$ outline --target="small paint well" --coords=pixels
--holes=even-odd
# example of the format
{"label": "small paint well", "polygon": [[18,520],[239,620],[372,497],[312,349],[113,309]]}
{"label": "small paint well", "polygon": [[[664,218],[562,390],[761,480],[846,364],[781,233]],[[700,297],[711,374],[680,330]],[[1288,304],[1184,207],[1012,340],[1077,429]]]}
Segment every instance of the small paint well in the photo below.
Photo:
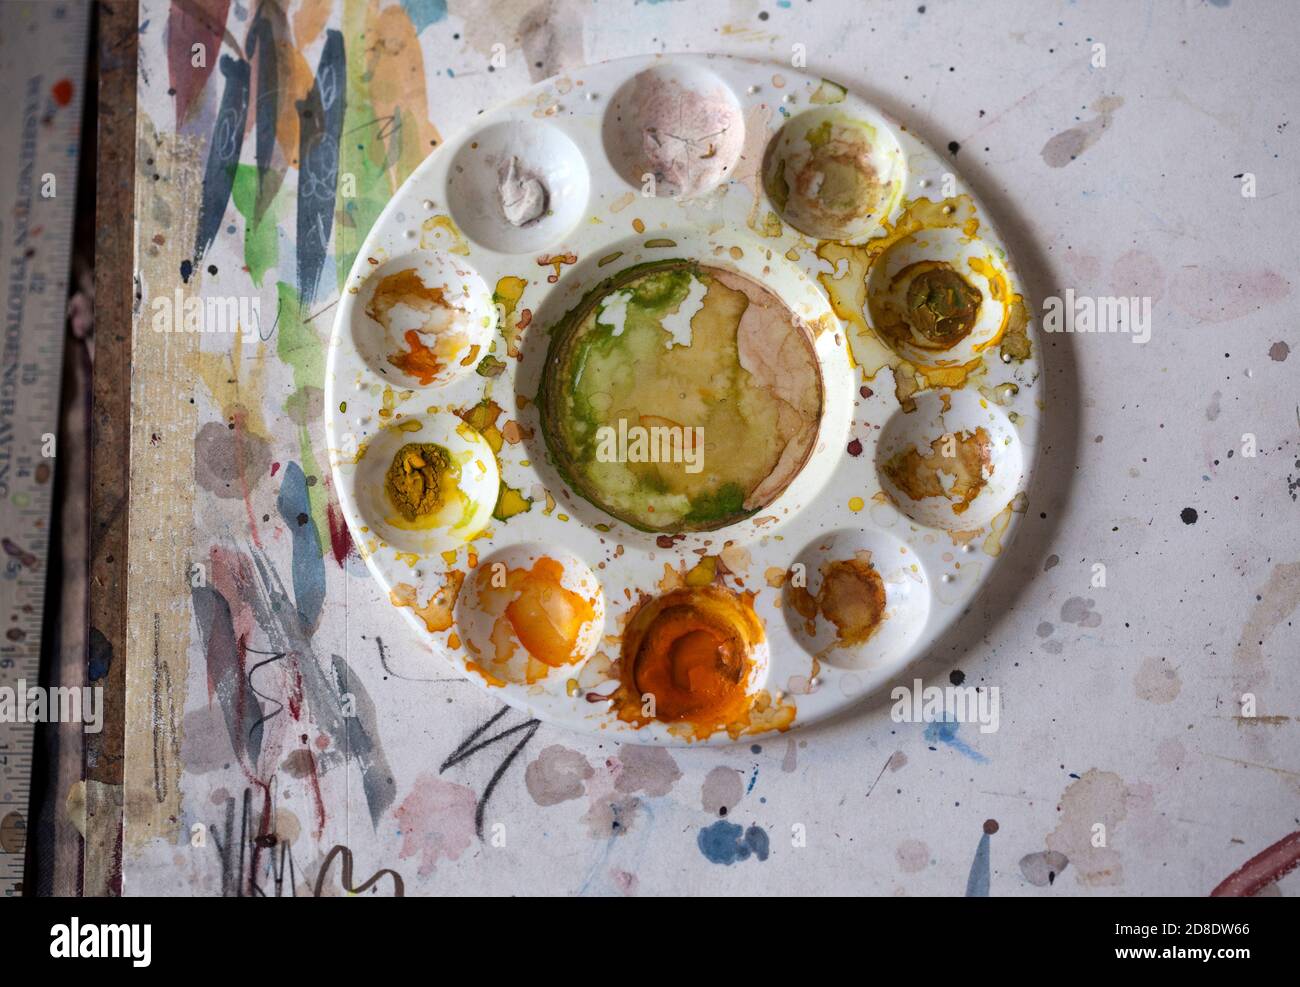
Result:
{"label": "small paint well", "polygon": [[906,166],[903,152],[891,129],[882,122],[851,116],[836,107],[807,110],[786,122],[767,146],[763,168],[764,188],[778,215],[799,231],[819,239],[856,240],[875,232],[900,199],[906,184]]}
{"label": "small paint well", "polygon": [[870,528],[862,530],[842,529],[822,535],[799,551],[782,587],[782,609],[791,632],[801,646],[824,663],[838,668],[861,669],[897,660],[911,649],[926,623],[931,605],[930,581],[922,560],[907,544],[888,532]]}
{"label": "small paint well", "polygon": [[949,531],[973,531],[989,523],[1002,510],[1021,487],[1024,470],[1023,448],[1019,433],[1002,410],[976,393],[964,391],[927,391],[917,396],[915,411],[896,410],[883,427],[874,459],[881,486],[898,510],[916,523]]}
{"label": "small paint well", "polygon": [[644,194],[688,199],[703,195],[725,182],[739,162],[744,145],[745,125],[740,103],[732,89],[712,71],[696,63],[684,62],[659,65],[636,74],[619,88],[606,111],[602,125],[603,147],[614,170],[630,185]]}
{"label": "small paint well", "polygon": [[601,586],[591,568],[577,556],[557,546],[525,543],[509,546],[480,559],[457,603],[456,622],[471,669],[491,681],[530,685],[541,683],[564,692],[566,680],[575,674],[600,643],[605,623],[605,603]]}
{"label": "small paint well", "polygon": [[487,285],[471,266],[443,251],[417,250],[380,262],[359,289],[351,321],[354,346],[369,368],[392,386],[411,389],[440,387],[473,373],[479,361],[487,355],[495,322],[495,310]]}
{"label": "small paint well", "polygon": [[[366,526],[385,543],[402,552],[423,556],[459,547],[481,533],[490,521],[500,484],[496,460],[486,440],[460,418],[449,413],[404,417],[380,431],[360,450],[356,482],[357,506]],[[412,446],[429,446],[444,451],[447,460],[438,469],[439,488],[436,508],[414,517],[403,514],[403,505],[391,500],[388,477],[396,462],[401,469],[402,450]]]}
{"label": "small paint well", "polygon": [[586,161],[573,139],[555,124],[524,119],[498,122],[469,134],[456,151],[449,167],[447,200],[453,220],[471,241],[493,251],[509,255],[556,248],[587,212],[591,181]]}
{"label": "small paint well", "polygon": [[890,245],[872,265],[867,284],[867,315],[873,331],[903,358],[922,367],[946,367],[967,364],[996,342],[1012,315],[1013,292],[1004,261],[985,241],[954,226],[923,229]]}

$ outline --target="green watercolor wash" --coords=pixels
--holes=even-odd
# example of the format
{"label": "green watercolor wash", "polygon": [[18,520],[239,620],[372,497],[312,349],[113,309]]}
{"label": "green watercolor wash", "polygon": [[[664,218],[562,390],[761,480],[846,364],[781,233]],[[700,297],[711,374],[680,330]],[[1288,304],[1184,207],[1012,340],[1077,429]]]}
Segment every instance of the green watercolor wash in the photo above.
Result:
{"label": "green watercolor wash", "polygon": [[232,191],[232,197],[236,208],[245,221],[244,261],[254,284],[260,287],[266,272],[278,264],[279,257],[277,196],[272,198],[260,219],[254,218],[259,186],[257,170],[254,165],[240,164],[236,170]]}

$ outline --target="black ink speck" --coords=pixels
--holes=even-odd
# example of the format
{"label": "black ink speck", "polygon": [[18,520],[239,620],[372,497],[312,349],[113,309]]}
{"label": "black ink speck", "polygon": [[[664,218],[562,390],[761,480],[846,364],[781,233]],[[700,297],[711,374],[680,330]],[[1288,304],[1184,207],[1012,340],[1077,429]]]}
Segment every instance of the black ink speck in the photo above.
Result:
{"label": "black ink speck", "polygon": [[1181,511],[1180,516],[1184,524],[1189,525],[1195,524],[1198,519],[1198,513],[1194,508],[1188,507]]}

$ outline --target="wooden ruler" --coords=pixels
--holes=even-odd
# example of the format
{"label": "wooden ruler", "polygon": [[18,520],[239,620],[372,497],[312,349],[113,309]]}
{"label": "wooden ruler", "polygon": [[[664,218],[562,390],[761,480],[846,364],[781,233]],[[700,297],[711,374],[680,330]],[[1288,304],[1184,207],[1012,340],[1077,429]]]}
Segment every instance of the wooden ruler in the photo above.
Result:
{"label": "wooden ruler", "polygon": [[6,3],[0,23],[0,85],[6,104],[0,118],[0,286],[5,300],[0,345],[0,894],[21,895],[29,813],[35,725],[29,721],[27,690],[38,686],[59,408],[59,397],[89,27],[89,5],[76,0]]}

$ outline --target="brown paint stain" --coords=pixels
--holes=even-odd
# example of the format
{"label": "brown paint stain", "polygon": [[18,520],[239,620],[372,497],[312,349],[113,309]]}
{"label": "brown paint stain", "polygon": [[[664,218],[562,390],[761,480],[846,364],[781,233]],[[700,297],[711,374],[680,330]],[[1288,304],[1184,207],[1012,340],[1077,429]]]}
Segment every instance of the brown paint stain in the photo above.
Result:
{"label": "brown paint stain", "polygon": [[848,559],[832,561],[822,567],[822,583],[818,596],[818,606],[823,616],[835,626],[837,643],[843,646],[855,646],[863,644],[876,632],[884,618],[886,596],[883,581],[869,560],[856,557]]}
{"label": "brown paint stain", "polygon": [[[931,452],[924,456],[911,446],[897,453],[884,464],[883,471],[901,491],[914,500],[930,497],[957,498],[951,506],[953,513],[959,515],[965,512],[987,484],[987,475],[993,472],[991,461],[991,438],[981,425],[972,433],[966,430],[939,436],[930,443]],[[941,474],[953,479],[946,490],[940,478]]]}
{"label": "brown paint stain", "polygon": [[[1114,845],[1118,825],[1127,815],[1127,789],[1121,777],[1114,773],[1091,769],[1067,787],[1058,806],[1059,821],[1054,831],[1046,837],[1047,849],[1063,855],[1075,867],[1078,882],[1089,887],[1121,887],[1124,879],[1121,857]],[[1105,846],[1093,845],[1104,837]]]}
{"label": "brown paint stain", "polygon": [[419,605],[417,588],[407,583],[397,583],[390,592],[390,601],[394,606],[408,607],[421,618],[430,634],[448,630],[452,625],[455,605],[465,578],[465,573],[459,570],[449,570],[445,584],[434,593],[425,604]]}

